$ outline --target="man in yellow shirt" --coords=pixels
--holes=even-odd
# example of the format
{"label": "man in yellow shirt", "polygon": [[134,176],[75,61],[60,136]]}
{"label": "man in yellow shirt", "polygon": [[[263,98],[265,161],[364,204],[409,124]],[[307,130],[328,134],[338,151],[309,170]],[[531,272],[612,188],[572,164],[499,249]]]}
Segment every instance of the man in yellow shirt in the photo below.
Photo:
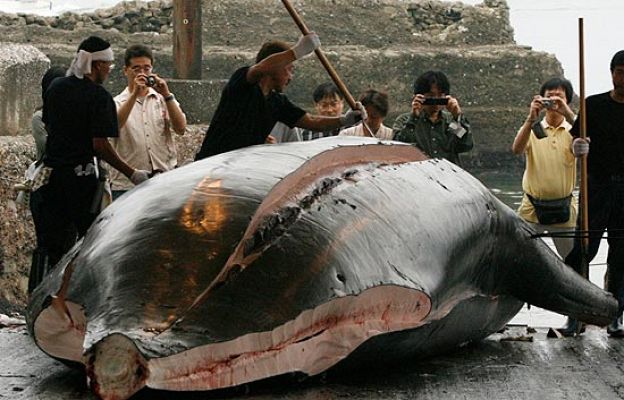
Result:
{"label": "man in yellow shirt", "polygon": [[[526,163],[522,185],[524,194],[518,212],[519,216],[532,225],[538,233],[548,232],[574,231],[577,215],[576,202],[572,195],[576,182],[576,168],[575,157],[582,155],[585,148],[574,141],[570,132],[575,116],[569,105],[573,96],[572,85],[567,79],[553,78],[544,83],[540,90],[540,95],[533,97],[528,116],[516,136],[511,149],[514,154],[526,154]],[[573,238],[554,238],[554,243],[560,256],[564,259],[573,248]],[[545,111],[543,118],[539,117]]]}

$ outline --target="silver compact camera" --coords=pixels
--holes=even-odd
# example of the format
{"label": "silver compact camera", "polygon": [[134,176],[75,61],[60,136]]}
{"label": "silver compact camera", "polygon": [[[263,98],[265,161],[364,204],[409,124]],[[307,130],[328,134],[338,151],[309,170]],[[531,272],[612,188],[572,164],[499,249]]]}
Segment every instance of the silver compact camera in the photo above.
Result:
{"label": "silver compact camera", "polygon": [[544,108],[549,109],[553,108],[555,104],[554,100],[552,100],[549,98],[542,98],[541,101],[544,107]]}
{"label": "silver compact camera", "polygon": [[150,87],[154,87],[156,84],[156,80],[155,76],[151,75],[150,75],[146,77],[146,86]]}

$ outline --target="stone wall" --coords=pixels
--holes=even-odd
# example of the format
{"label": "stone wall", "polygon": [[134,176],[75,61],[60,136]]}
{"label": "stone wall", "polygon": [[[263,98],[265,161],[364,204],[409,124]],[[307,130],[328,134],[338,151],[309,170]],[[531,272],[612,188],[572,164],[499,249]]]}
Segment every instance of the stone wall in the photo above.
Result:
{"label": "stone wall", "polygon": [[27,279],[32,251],[35,246],[34,231],[29,211],[15,202],[16,193],[13,188],[14,184],[21,181],[25,170],[35,157],[34,140],[30,136],[14,137],[0,137],[0,293],[0,304],[4,301],[15,304],[24,304],[27,290]]}
{"label": "stone wall", "polygon": [[41,104],[41,89],[38,83],[49,66],[49,59],[34,46],[0,42],[0,136],[11,136],[21,134],[30,130],[30,123],[33,111]]}
{"label": "stone wall", "polygon": [[[513,31],[509,23],[508,8],[505,1],[487,0],[479,6],[467,6],[460,2],[385,0],[300,0],[292,2],[310,29],[318,33],[324,45],[361,45],[370,48],[383,48],[400,44],[411,45],[441,45],[445,46],[507,44],[513,44]],[[231,46],[256,49],[264,40],[277,38],[294,41],[300,34],[280,1],[266,0],[203,0],[203,45]]]}
{"label": "stone wall", "polygon": [[42,16],[25,14],[21,13],[17,14],[0,13],[0,25],[22,29],[28,26],[35,26],[48,27],[64,31],[71,31],[81,29],[114,29],[123,33],[148,32],[173,33],[172,22],[173,5],[170,1],[151,1],[147,2],[121,2],[114,7],[95,11],[97,12],[79,14],[67,12],[59,16]]}
{"label": "stone wall", "polygon": [[[504,0],[485,0],[483,4],[476,7],[467,6],[460,2],[383,0],[308,0],[293,2],[310,27],[328,40],[327,44],[360,45],[377,48],[398,43],[455,45],[506,44],[513,43],[513,31],[508,22],[508,8]],[[269,0],[203,0],[203,40],[206,45],[250,46],[255,47],[268,38],[288,32],[293,40],[299,35],[293,29],[293,24],[280,1]],[[34,27],[42,27],[65,32],[102,29],[125,33],[149,32],[170,35],[173,31],[172,17],[173,7],[171,0],[121,2],[114,7],[81,14],[67,12],[59,16],[47,17],[20,13],[16,14],[0,13],[0,25],[14,29],[26,29]]]}

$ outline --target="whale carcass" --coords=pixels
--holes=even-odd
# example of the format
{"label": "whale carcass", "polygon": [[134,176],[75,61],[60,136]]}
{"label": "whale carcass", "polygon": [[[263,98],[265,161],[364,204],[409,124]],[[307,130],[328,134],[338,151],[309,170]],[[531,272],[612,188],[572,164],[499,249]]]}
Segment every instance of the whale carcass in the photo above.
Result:
{"label": "whale carcass", "polygon": [[613,318],[617,310],[616,300],[566,267],[542,241],[531,238],[532,231],[475,178],[447,160],[429,159],[413,146],[362,138],[339,137],[301,143],[256,146],[212,157],[156,177],[120,198],[101,214],[82,241],[69,252],[32,295],[27,314],[29,330],[38,347],[52,357],[84,366],[92,389],[103,399],[125,399],[144,387],[178,391],[219,389],[292,372],[314,375],[336,366],[376,364],[379,360],[430,355],[488,335],[502,328],[526,302],[603,326]]}

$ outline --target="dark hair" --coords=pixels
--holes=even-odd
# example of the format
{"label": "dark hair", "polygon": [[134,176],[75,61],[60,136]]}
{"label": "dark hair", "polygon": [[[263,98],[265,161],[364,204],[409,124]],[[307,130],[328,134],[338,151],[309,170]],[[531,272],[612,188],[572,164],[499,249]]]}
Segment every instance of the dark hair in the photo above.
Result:
{"label": "dark hair", "polygon": [[314,90],[313,95],[313,101],[316,103],[320,102],[323,98],[328,97],[337,97],[342,100],[343,99],[343,95],[333,83],[329,82],[321,84]]}
{"label": "dark hair", "polygon": [[279,53],[290,49],[291,46],[287,43],[282,41],[275,40],[273,41],[269,41],[264,43],[261,48],[257,54],[256,59],[256,63],[258,63],[269,56],[273,54]]}
{"label": "dark hair", "polygon": [[126,49],[124,59],[124,63],[126,67],[130,65],[132,58],[143,57],[147,57],[153,64],[153,55],[151,49],[146,46],[139,44],[130,46]]}
{"label": "dark hair", "polygon": [[432,84],[435,84],[441,92],[447,95],[450,94],[450,84],[447,77],[443,72],[439,71],[427,71],[418,77],[414,83],[414,94],[423,94],[431,91]]}
{"label": "dark hair", "polygon": [[624,50],[621,50],[616,53],[615,54],[612,59],[610,64],[610,68],[611,72],[613,72],[616,66],[624,65]]}
{"label": "dark hair", "polygon": [[83,50],[91,53],[104,50],[110,47],[110,43],[103,39],[99,37],[95,36],[91,36],[81,42],[78,48],[78,51]]}
{"label": "dark hair", "polygon": [[551,78],[542,85],[540,89],[540,95],[543,96],[547,90],[551,90],[559,88],[563,88],[565,92],[566,100],[568,104],[572,102],[574,93],[572,85],[570,81],[564,78]]}
{"label": "dark hair", "polygon": [[66,69],[56,66],[52,66],[47,70],[43,76],[41,81],[42,97],[43,98],[46,91],[51,84],[53,80],[60,77],[64,77],[66,74]]}
{"label": "dark hair", "polygon": [[378,90],[369,89],[361,95],[359,100],[363,106],[371,106],[378,110],[382,117],[387,116],[389,110],[388,97],[387,93],[376,91]]}

